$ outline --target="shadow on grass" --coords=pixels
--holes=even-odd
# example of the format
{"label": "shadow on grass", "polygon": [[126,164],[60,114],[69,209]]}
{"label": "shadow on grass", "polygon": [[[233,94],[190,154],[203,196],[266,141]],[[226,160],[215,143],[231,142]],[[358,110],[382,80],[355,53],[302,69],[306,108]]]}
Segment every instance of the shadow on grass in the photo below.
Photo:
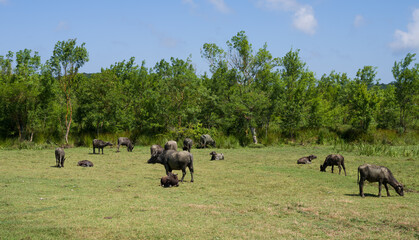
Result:
{"label": "shadow on grass", "polygon": [[[365,197],[378,197],[378,195],[366,193],[364,193]],[[346,196],[356,197],[360,197],[359,193],[357,194],[343,194]]]}

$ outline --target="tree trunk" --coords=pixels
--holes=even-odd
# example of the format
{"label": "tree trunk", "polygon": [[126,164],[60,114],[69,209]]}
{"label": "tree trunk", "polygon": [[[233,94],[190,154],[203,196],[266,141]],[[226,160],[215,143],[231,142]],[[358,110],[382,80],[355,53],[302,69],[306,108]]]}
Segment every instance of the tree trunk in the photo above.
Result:
{"label": "tree trunk", "polygon": [[256,130],[254,127],[250,127],[251,132],[253,141],[254,144],[258,144]]}

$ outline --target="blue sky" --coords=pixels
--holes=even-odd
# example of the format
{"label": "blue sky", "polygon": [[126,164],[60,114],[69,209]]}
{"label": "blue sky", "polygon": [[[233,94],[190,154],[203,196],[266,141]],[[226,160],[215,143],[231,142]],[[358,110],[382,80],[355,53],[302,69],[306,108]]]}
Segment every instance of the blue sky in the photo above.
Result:
{"label": "blue sky", "polygon": [[171,57],[185,59],[190,55],[199,75],[208,70],[208,64],[201,56],[200,51],[204,43],[214,43],[226,50],[226,42],[243,29],[256,52],[266,42],[273,57],[282,57],[291,49],[300,49],[300,57],[319,79],[324,73],[328,74],[333,70],[346,73],[353,78],[358,70],[367,65],[378,67],[377,72],[382,84],[394,81],[391,71],[394,62],[403,59],[408,52],[417,53],[419,49],[419,0],[394,1],[390,0],[316,0],[310,1],[300,0],[141,0],[99,1],[95,0],[71,1],[43,0],[0,0],[0,55],[4,55],[9,51],[17,52],[26,48],[39,52],[43,63],[51,57],[55,43],[77,37],[78,44],[85,42],[91,60],[82,67],[81,72],[98,72],[114,63],[134,57],[139,65],[144,59],[147,67],[152,67],[163,58],[169,61]]}

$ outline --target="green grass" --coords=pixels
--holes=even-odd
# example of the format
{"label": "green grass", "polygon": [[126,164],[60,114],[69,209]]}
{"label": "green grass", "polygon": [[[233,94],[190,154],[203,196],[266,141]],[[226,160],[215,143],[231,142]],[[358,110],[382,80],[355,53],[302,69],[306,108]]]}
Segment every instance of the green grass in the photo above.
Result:
{"label": "green grass", "polygon": [[[324,174],[318,170],[326,155],[334,153],[333,146],[243,148],[215,150],[224,153],[226,161],[210,161],[209,149],[193,149],[195,173],[195,182],[191,184],[189,170],[183,184],[176,188],[163,188],[159,186],[160,177],[164,176],[164,166],[145,164],[149,157],[149,148],[136,146],[131,154],[124,150],[115,154],[116,148],[105,148],[105,154],[93,155],[90,148],[74,148],[65,150],[68,158],[63,169],[52,167],[55,163],[54,149],[34,150],[0,150],[0,239],[419,239],[419,159],[415,157],[392,157],[360,156],[353,152],[340,152],[345,158],[348,176],[332,174],[329,166]],[[378,184],[365,184],[366,199],[358,196],[357,167],[364,163],[380,164],[389,167],[397,179],[406,186],[405,196],[400,198],[391,187],[391,197],[387,197],[377,198]],[[297,158],[313,154],[319,156],[309,165],[296,165]],[[77,162],[85,159],[91,160],[96,165],[92,168],[76,167]]]}

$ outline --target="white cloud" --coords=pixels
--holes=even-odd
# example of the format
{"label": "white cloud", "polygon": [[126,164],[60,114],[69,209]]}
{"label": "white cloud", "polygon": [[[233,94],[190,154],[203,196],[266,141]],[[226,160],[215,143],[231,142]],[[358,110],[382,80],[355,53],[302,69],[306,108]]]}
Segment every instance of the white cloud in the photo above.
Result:
{"label": "white cloud", "polygon": [[307,34],[311,35],[315,34],[318,25],[317,21],[315,17],[313,8],[309,5],[300,3],[295,0],[258,0],[258,6],[269,10],[294,12],[293,19],[293,26],[297,29]]}
{"label": "white cloud", "polygon": [[356,15],[354,21],[354,23],[353,23],[356,28],[361,27],[363,24],[364,26],[365,21],[364,17],[361,15]]}
{"label": "white cloud", "polygon": [[395,40],[390,44],[390,46],[394,51],[413,50],[419,50],[419,9],[415,9],[413,12],[413,21],[407,24],[407,32],[397,29],[394,34],[394,36]]}
{"label": "white cloud", "polygon": [[207,0],[212,4],[213,4],[215,8],[219,11],[223,13],[229,13],[230,11],[230,10],[226,4],[225,4],[224,0]]}
{"label": "white cloud", "polygon": [[298,29],[307,34],[311,35],[315,34],[315,33],[317,26],[317,21],[315,17],[314,16],[314,12],[311,6],[305,5],[307,6],[303,6],[296,11],[293,18],[293,26]]}

